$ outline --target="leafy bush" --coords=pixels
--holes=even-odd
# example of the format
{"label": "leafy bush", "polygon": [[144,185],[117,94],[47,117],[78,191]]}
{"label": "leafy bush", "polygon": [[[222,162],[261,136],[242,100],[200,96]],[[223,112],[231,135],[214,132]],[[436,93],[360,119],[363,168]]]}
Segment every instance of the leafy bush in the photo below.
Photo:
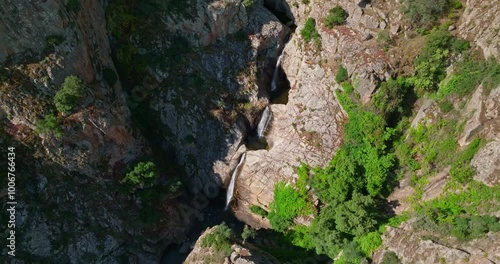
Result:
{"label": "leafy bush", "polygon": [[109,68],[105,68],[103,71],[103,77],[105,81],[106,81],[109,86],[114,86],[118,80],[118,77],[114,71],[115,70],[113,70]]}
{"label": "leafy bush", "polygon": [[259,206],[255,205],[251,205],[253,206],[250,206],[250,210],[251,212],[261,216],[266,217],[268,214],[268,212],[264,210],[264,209]]}
{"label": "leafy bush", "polygon": [[245,225],[243,231],[241,235],[243,240],[243,244],[245,244],[246,240],[249,238],[255,238],[256,234],[256,231],[247,225]]}
{"label": "leafy bush", "polygon": [[80,103],[84,96],[84,91],[83,87],[82,82],[79,78],[73,75],[69,75],[71,76],[66,77],[64,82],[61,88],[54,97],[54,102],[56,107],[58,111],[63,112],[69,112]]}
{"label": "leafy bush", "polygon": [[301,196],[298,191],[291,186],[287,185],[283,182],[280,182],[275,185],[274,194],[274,201],[270,205],[270,211],[267,217],[268,217],[274,230],[283,231],[293,224],[293,219],[300,215],[305,215],[309,214],[313,212],[312,206],[306,197]]}
{"label": "leafy bush", "polygon": [[381,47],[386,48],[391,44],[392,40],[388,30],[381,30],[377,35],[377,42]]}
{"label": "leafy bush", "polygon": [[462,184],[470,182],[475,173],[475,169],[470,165],[470,162],[474,156],[483,144],[483,142],[480,138],[475,138],[468,146],[463,152],[461,152],[456,161],[452,165],[450,170],[450,174],[451,178]]}
{"label": "leafy bush", "polygon": [[247,8],[252,7],[250,6],[254,5],[255,1],[253,0],[243,0],[242,4]]}
{"label": "leafy bush", "polygon": [[462,97],[471,93],[478,85],[482,83],[484,89],[488,91],[497,86],[500,81],[500,65],[497,60],[493,58],[486,60],[479,60],[470,58],[470,56],[466,56],[464,60],[456,64],[456,69],[453,75],[448,79],[441,82],[438,94],[441,98],[450,95],[456,95]]}
{"label": "leafy bush", "polygon": [[348,14],[342,7],[338,6],[335,7],[329,10],[329,14],[326,17],[324,23],[326,27],[331,29],[334,26],[343,24],[348,16]]}
{"label": "leafy bush", "polygon": [[150,161],[146,162],[140,162],[135,165],[132,169],[129,169],[121,183],[127,182],[141,187],[148,186],[152,185],[156,179],[157,174],[157,170],[155,164]]}
{"label": "leafy bush", "polygon": [[360,250],[364,253],[365,256],[371,256],[372,252],[374,252],[381,244],[382,246],[382,240],[381,235],[377,232],[370,232],[365,235],[358,238],[357,241],[359,245]]}
{"label": "leafy bush", "polygon": [[35,133],[39,134],[43,134],[51,132],[54,133],[55,136],[59,138],[63,135],[59,122],[54,114],[46,114],[42,119],[38,119],[36,122]]}
{"label": "leafy bush", "polygon": [[410,0],[405,0],[403,3],[403,12],[406,17],[409,21],[411,23],[418,27],[428,27],[432,25],[437,19],[448,11],[450,4],[450,0],[422,0],[418,1]]}
{"label": "leafy bush", "polygon": [[347,69],[341,65],[337,71],[335,79],[337,83],[341,83],[347,80],[348,80],[349,77]]}
{"label": "leafy bush", "polygon": [[392,251],[386,251],[383,256],[382,261],[381,259],[381,264],[401,264],[401,262],[396,254]]}
{"label": "leafy bush", "polygon": [[316,29],[316,22],[314,18],[309,17],[306,21],[306,22],[303,29],[301,30],[301,34],[304,39],[308,44],[312,39],[314,43],[317,48],[320,47],[321,41],[320,35],[319,34]]}
{"label": "leafy bush", "polygon": [[222,252],[226,255],[229,255],[231,252],[231,247],[230,240],[232,233],[230,228],[224,223],[218,226],[209,234],[205,236],[202,240],[201,247],[214,247],[217,251]]}

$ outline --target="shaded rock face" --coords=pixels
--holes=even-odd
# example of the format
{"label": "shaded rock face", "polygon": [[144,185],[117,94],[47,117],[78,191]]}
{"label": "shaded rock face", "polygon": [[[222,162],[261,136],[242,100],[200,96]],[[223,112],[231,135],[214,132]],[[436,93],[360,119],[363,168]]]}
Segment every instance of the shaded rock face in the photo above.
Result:
{"label": "shaded rock face", "polygon": [[223,38],[230,34],[234,34],[240,30],[246,25],[248,18],[246,10],[240,0],[218,1],[194,0],[195,4],[187,3],[187,5],[191,5],[194,10],[190,11],[189,17],[170,14],[167,14],[161,19],[165,28],[172,32],[179,33],[190,40],[190,42],[196,46],[205,46],[213,43],[218,40]]}
{"label": "shaded rock face", "polygon": [[485,237],[467,242],[461,242],[450,240],[445,244],[422,238],[422,234],[418,234],[410,227],[410,223],[405,222],[398,228],[391,228],[384,234],[383,238],[384,242],[380,250],[376,251],[373,256],[373,263],[381,263],[383,255],[386,251],[394,251],[402,263],[494,263],[499,257],[497,250],[499,243],[500,233],[488,233]]}
{"label": "shaded rock face", "polygon": [[483,53],[486,58],[492,57],[499,58],[500,54],[500,37],[498,33],[498,25],[500,25],[500,18],[498,15],[500,11],[500,7],[497,0],[485,1],[468,0],[465,5],[465,10],[461,18],[458,28],[459,33],[462,37],[471,41],[472,40],[482,49]]}
{"label": "shaded rock face", "polygon": [[[279,22],[277,18],[261,5],[256,4],[243,25],[244,39],[236,39],[231,37],[213,44],[192,55],[196,58],[186,65],[184,72],[189,74],[199,76],[204,82],[200,84],[194,83],[181,86],[174,85],[167,79],[156,84],[159,88],[148,104],[158,118],[158,125],[162,127],[164,150],[172,153],[176,161],[185,168],[187,178],[185,180],[191,192],[206,192],[207,186],[224,186],[228,184],[233,169],[241,153],[237,152],[251,129],[257,125],[258,114],[267,104],[269,94],[267,90],[272,73],[268,68],[273,63],[288,34],[291,30]],[[243,101],[248,107],[242,109]]]}
{"label": "shaded rock face", "polygon": [[[3,1],[0,5],[0,63],[8,77],[7,81],[0,83],[0,119],[3,127],[0,140],[2,145],[15,145],[18,177],[16,237],[18,245],[24,245],[13,263],[52,262],[77,263],[82,262],[121,263],[136,259],[143,263],[155,262],[159,241],[170,242],[180,239],[189,225],[189,219],[179,219],[176,211],[164,203],[159,206],[168,220],[154,224],[146,224],[139,218],[139,205],[120,189],[119,181],[123,176],[126,163],[137,158],[147,150],[144,141],[131,127],[129,110],[119,82],[111,86],[103,80],[103,69],[115,70],[110,54],[103,7],[98,0],[80,0],[80,10],[69,11],[61,1]],[[51,133],[37,135],[33,132],[37,119],[49,113],[56,113],[52,98],[68,75],[75,75],[82,79],[85,89],[85,99],[71,113],[58,114],[63,137],[57,138]],[[135,240],[146,235],[145,239]]]}
{"label": "shaded rock face", "polygon": [[[6,36],[0,44],[0,61],[4,63],[12,77],[10,81],[3,84],[1,109],[11,118],[11,125],[33,129],[37,119],[53,110],[52,99],[66,76],[75,75],[82,79],[87,89],[84,102],[72,113],[67,115],[62,126],[66,136],[59,140],[44,134],[45,139],[42,143],[48,154],[67,168],[89,175],[97,173],[95,164],[105,162],[108,170],[119,160],[133,158],[140,149],[130,132],[129,113],[119,82],[113,87],[107,86],[102,77],[102,71],[106,68],[114,71],[105,27],[104,10],[98,1],[81,1],[82,10],[77,13],[69,12],[59,1],[49,1],[32,3],[9,1],[1,6],[2,36]],[[48,43],[48,39],[55,36],[61,37],[62,43],[54,47]],[[12,133],[17,133],[15,128]]]}

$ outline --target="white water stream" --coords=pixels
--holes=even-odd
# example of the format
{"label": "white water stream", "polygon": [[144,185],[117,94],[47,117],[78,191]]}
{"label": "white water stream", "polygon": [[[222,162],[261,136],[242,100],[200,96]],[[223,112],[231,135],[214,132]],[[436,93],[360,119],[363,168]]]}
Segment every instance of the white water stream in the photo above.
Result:
{"label": "white water stream", "polygon": [[277,61],[275,69],[273,75],[271,83],[271,92],[275,92],[277,89],[277,82],[279,71],[279,70],[283,56],[284,56],[284,52],[282,52]]}
{"label": "white water stream", "polygon": [[263,137],[267,127],[272,117],[272,113],[269,106],[266,106],[265,110],[263,112],[260,120],[257,127],[257,135],[260,139],[261,138]]}
{"label": "white water stream", "polygon": [[243,163],[246,157],[246,153],[247,152],[243,153],[238,164],[233,172],[227,191],[226,204],[225,210],[229,209],[229,205],[233,197],[234,190],[236,178],[239,173],[239,169],[240,167]]}

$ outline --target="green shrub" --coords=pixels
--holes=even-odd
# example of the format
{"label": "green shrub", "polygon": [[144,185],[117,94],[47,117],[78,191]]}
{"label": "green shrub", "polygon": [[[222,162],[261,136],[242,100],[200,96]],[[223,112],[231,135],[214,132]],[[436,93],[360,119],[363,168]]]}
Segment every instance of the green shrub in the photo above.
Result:
{"label": "green shrub", "polygon": [[450,112],[454,108],[453,104],[449,101],[448,100],[444,100],[439,103],[439,106],[442,112],[446,113]]}
{"label": "green shrub", "polygon": [[310,18],[310,16],[306,21],[306,22],[303,29],[301,30],[301,34],[304,39],[306,42],[310,42],[312,40],[320,38],[320,36],[316,29],[316,22],[314,18]]}
{"label": "green shrub", "polygon": [[340,66],[337,71],[335,79],[337,83],[341,83],[347,80],[348,80],[349,77],[347,69],[341,65]]}
{"label": "green shrub", "polygon": [[124,178],[121,182],[124,183],[130,183],[134,185],[142,187],[149,186],[153,185],[156,180],[157,172],[156,166],[153,162],[149,161],[147,162],[140,162],[136,164],[133,168],[129,169]]}
{"label": "green shrub", "polygon": [[202,240],[201,247],[211,247],[215,248],[218,252],[222,252],[226,255],[229,255],[231,252],[231,245],[230,240],[232,233],[230,228],[224,223],[218,226],[209,234],[205,236]]}
{"label": "green shrub", "polygon": [[64,82],[61,88],[54,97],[54,102],[56,107],[59,112],[67,112],[71,111],[80,103],[84,96],[84,89],[81,80],[77,77],[73,75],[69,75],[71,76],[66,77]]}
{"label": "green shrub", "polygon": [[103,71],[103,77],[107,84],[112,87],[113,86],[115,85],[118,80],[118,76],[116,75],[115,71],[109,68],[105,68]]}
{"label": "green shrub", "polygon": [[328,14],[325,19],[324,23],[326,27],[331,29],[334,26],[343,24],[348,16],[348,14],[342,7],[338,6],[334,7],[335,8],[330,9]]}
{"label": "green shrub", "polygon": [[287,185],[283,182],[280,182],[275,185],[274,194],[274,201],[270,205],[270,211],[267,217],[268,217],[274,230],[283,231],[293,224],[293,219],[300,215],[306,215],[312,213],[312,206],[306,197],[302,197],[297,190],[296,190],[291,186]]}
{"label": "green shrub", "polygon": [[454,38],[451,44],[451,48],[456,51],[460,52],[465,51],[469,49],[470,49],[470,45],[468,41],[463,39],[458,39]]}
{"label": "green shrub", "polygon": [[370,232],[365,235],[358,238],[357,241],[360,249],[364,254],[366,256],[371,256],[372,253],[382,245],[382,239],[379,233],[377,232]]}
{"label": "green shrub", "polygon": [[43,134],[51,132],[54,133],[55,136],[59,138],[63,135],[59,122],[57,118],[54,114],[46,114],[42,119],[38,119],[36,122],[35,133],[39,134]]}
{"label": "green shrub", "polygon": [[403,3],[403,12],[409,22],[417,26],[422,27],[430,27],[437,19],[448,11],[450,4],[450,0],[422,0],[418,1],[410,0],[405,0]]}
{"label": "green shrub", "polygon": [[456,95],[462,97],[471,93],[478,85],[482,83],[484,89],[488,91],[496,87],[500,81],[500,65],[496,59],[480,60],[470,58],[470,56],[466,56],[463,61],[456,63],[456,69],[453,75],[448,79],[441,82],[438,94],[441,98],[450,95]]}
{"label": "green shrub", "polygon": [[381,30],[377,35],[377,42],[381,47],[386,48],[390,45],[392,40],[388,30]]}
{"label": "green shrub", "polygon": [[310,2],[310,0],[302,0],[302,3],[306,5],[308,5]]}
{"label": "green shrub", "polygon": [[381,259],[381,264],[401,264],[401,262],[396,254],[392,251],[386,251],[383,256],[382,261]]}
{"label": "green shrub", "polygon": [[253,206],[250,206],[250,210],[251,212],[261,216],[266,217],[268,214],[268,212],[264,210],[264,209],[259,206],[255,205],[251,205]]}
{"label": "green shrub", "polygon": [[255,1],[256,0],[243,0],[242,4],[247,8],[248,8],[254,5]]}
{"label": "green shrub", "polygon": [[256,231],[252,228],[247,225],[245,225],[243,231],[241,235],[243,240],[243,244],[245,244],[246,240],[249,238],[255,238],[256,234]]}
{"label": "green shrub", "polygon": [[354,92],[354,88],[351,83],[347,82],[343,82],[342,84],[341,82],[341,85],[343,89],[346,94],[352,94]]}

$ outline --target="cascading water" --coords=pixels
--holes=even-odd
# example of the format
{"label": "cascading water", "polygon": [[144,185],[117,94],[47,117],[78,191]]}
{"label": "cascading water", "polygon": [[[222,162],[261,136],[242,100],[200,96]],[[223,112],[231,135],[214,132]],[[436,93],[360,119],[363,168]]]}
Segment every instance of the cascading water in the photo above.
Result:
{"label": "cascading water", "polygon": [[277,88],[277,81],[280,67],[282,58],[283,58],[284,54],[283,52],[282,52],[277,61],[275,69],[272,77],[271,86],[271,92],[276,92]]}
{"label": "cascading water", "polygon": [[246,152],[241,156],[238,164],[233,172],[227,191],[226,204],[225,209],[226,211],[229,207],[229,205],[233,196],[235,184],[235,182],[237,175],[238,175],[240,166],[242,165],[246,157]]}
{"label": "cascading water", "polygon": [[260,120],[257,127],[257,134],[258,138],[263,138],[264,134],[269,123],[272,117],[272,113],[269,106],[266,106],[265,110],[263,112]]}

